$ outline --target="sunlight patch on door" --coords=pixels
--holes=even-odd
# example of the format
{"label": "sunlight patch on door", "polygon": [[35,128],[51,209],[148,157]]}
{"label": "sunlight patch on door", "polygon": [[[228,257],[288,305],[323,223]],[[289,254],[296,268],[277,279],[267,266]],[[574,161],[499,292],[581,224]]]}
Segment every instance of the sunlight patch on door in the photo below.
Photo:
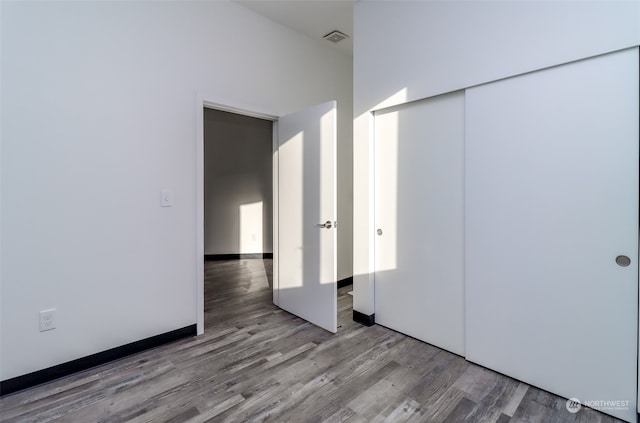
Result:
{"label": "sunlight patch on door", "polygon": [[333,107],[320,118],[320,137],[321,141],[320,158],[320,206],[319,223],[330,223],[332,228],[320,230],[319,260],[332,261],[329,265],[320,267],[319,284],[332,284],[336,282],[337,275],[335,258],[333,253],[337,247],[337,230],[336,223],[337,215],[336,198],[337,194],[335,176],[337,171],[336,148],[332,140],[336,139],[336,109]]}
{"label": "sunlight patch on door", "polygon": [[279,222],[279,242],[281,246],[280,260],[287,265],[279,267],[280,276],[279,280],[280,290],[302,287],[304,282],[304,237],[305,233],[304,218],[304,169],[305,135],[303,130],[285,136],[279,147]]}
{"label": "sunlight patch on door", "polygon": [[392,270],[397,268],[397,237],[398,177],[398,145],[399,141],[398,128],[398,110],[375,112],[375,232],[375,271]]}

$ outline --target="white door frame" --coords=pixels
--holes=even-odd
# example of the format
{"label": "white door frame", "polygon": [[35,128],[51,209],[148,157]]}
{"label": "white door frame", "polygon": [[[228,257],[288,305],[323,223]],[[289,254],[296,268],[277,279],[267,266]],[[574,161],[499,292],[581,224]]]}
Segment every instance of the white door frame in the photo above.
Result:
{"label": "white door frame", "polygon": [[273,238],[273,292],[274,302],[277,306],[278,266],[277,262],[278,230],[278,148],[277,127],[278,115],[270,111],[257,107],[226,99],[222,99],[218,96],[210,96],[198,93],[196,104],[196,243],[196,311],[197,335],[204,335],[204,191],[204,107],[272,121],[273,125]]}

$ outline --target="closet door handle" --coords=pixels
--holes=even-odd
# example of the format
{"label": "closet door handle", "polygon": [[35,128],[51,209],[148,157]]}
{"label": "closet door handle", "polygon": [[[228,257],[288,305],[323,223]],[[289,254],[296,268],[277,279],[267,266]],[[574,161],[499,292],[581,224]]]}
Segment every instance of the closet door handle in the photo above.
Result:
{"label": "closet door handle", "polygon": [[631,260],[628,256],[622,255],[618,255],[615,260],[618,265],[622,267],[626,267],[630,265],[631,264]]}

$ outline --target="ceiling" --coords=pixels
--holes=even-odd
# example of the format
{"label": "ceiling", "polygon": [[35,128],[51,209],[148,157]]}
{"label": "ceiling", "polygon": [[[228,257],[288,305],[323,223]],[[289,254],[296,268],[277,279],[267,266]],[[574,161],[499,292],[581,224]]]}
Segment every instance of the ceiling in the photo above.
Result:
{"label": "ceiling", "polygon": [[[259,14],[312,38],[328,44],[349,56],[353,56],[353,5],[359,0],[237,0],[235,1]],[[333,31],[337,30],[351,37],[336,43],[323,40],[323,36]]]}

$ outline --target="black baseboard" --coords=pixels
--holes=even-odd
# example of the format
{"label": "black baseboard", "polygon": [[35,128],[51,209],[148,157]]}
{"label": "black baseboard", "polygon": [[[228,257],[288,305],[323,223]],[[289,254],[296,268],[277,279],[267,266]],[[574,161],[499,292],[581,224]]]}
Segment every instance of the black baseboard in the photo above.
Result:
{"label": "black baseboard", "polygon": [[273,253],[246,253],[242,254],[238,253],[236,254],[205,254],[204,257],[205,261],[228,260],[251,259],[273,259]]}
{"label": "black baseboard", "polygon": [[349,277],[338,281],[337,284],[337,289],[342,288],[353,284],[353,277]]}
{"label": "black baseboard", "polygon": [[363,313],[353,310],[353,320],[356,322],[366,326],[371,326],[375,324],[375,313],[370,315],[367,315]]}
{"label": "black baseboard", "polygon": [[161,334],[121,346],[117,347],[55,366],[6,380],[0,382],[0,397],[9,394],[79,372],[118,359],[187,337],[194,336],[197,334],[197,326],[194,324],[186,327]]}

